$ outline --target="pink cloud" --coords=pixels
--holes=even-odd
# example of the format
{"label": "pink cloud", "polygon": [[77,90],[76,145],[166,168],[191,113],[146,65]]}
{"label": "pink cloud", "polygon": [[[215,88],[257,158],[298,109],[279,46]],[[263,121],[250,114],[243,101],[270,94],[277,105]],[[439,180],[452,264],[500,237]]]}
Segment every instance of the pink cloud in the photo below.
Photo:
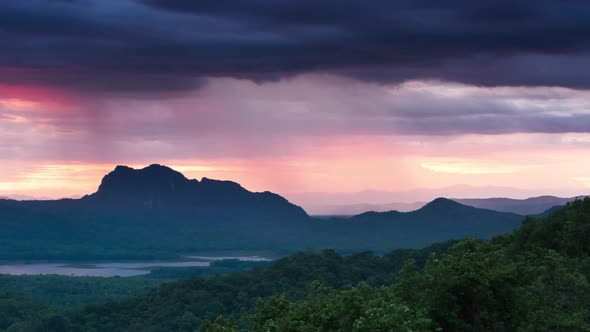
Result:
{"label": "pink cloud", "polygon": [[[315,75],[261,84],[236,79],[212,79],[209,85],[192,93],[161,99],[132,96],[70,96],[56,91],[25,87],[0,87],[0,156],[2,160],[0,194],[19,187],[23,174],[37,174],[52,165],[84,165],[88,174],[82,178],[61,179],[65,187],[58,192],[86,193],[93,190],[103,174],[117,164],[143,165],[154,163],[182,166],[193,177],[208,176],[235,180],[254,190],[271,190],[281,192],[312,191],[352,191],[369,189],[404,190],[419,187],[438,187],[467,183],[480,186],[495,184],[523,187],[537,187],[545,193],[552,188],[583,189],[582,184],[568,178],[585,176],[580,157],[590,153],[590,131],[585,122],[590,107],[588,91],[559,88],[485,88],[439,82],[410,82],[400,85],[378,85],[334,77]],[[54,182],[42,180],[47,184],[42,190],[47,194],[57,193]]]}

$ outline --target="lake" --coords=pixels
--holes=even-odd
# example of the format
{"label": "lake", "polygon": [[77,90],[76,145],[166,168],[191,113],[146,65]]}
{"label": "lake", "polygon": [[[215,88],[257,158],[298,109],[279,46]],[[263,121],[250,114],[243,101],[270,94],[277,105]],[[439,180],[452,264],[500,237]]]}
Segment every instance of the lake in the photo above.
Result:
{"label": "lake", "polygon": [[163,267],[208,267],[214,261],[233,259],[244,261],[251,261],[256,262],[267,261],[271,261],[271,259],[258,256],[186,256],[184,260],[170,261],[113,262],[86,262],[82,264],[78,262],[39,263],[21,264],[0,264],[0,274],[21,275],[39,275],[50,274],[71,276],[124,277],[128,277],[149,274],[152,269]]}

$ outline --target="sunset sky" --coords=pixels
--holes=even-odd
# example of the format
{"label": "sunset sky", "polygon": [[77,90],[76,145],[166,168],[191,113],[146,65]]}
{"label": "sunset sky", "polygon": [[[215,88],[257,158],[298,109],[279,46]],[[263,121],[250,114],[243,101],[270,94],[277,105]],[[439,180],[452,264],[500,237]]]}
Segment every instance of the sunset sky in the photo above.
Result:
{"label": "sunset sky", "polygon": [[376,1],[374,6],[357,0],[202,1],[174,0],[5,0],[0,3],[0,196],[71,197],[95,192],[102,176],[119,164],[141,167],[154,163],[165,164],[194,179],[204,177],[233,180],[254,191],[268,190],[287,195],[302,192],[352,192],[370,190],[396,192],[449,187],[449,196],[473,196],[473,188],[489,188],[488,194],[521,197],[544,194],[568,196],[590,193],[590,7],[589,1]]}

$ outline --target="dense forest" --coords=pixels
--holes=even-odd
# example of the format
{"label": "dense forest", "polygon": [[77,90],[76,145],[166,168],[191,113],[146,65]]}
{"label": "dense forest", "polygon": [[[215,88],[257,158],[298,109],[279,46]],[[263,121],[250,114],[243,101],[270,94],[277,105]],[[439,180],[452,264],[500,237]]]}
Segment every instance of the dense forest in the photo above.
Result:
{"label": "dense forest", "polygon": [[[408,249],[395,250],[381,257],[369,252],[343,256],[331,250],[301,252],[281,259],[269,266],[253,266],[259,263],[219,262],[214,270],[204,270],[200,276],[185,280],[167,283],[143,296],[110,303],[63,309],[58,306],[40,305],[48,300],[63,304],[54,294],[60,290],[47,283],[32,285],[37,291],[24,294],[9,294],[3,301],[5,310],[0,310],[4,315],[0,320],[0,330],[13,326],[11,330],[42,330],[52,323],[51,331],[60,330],[55,326],[60,322],[62,331],[119,331],[123,330],[164,331],[174,330],[184,331],[198,328],[207,319],[212,320],[223,314],[238,320],[242,315],[251,314],[259,298],[267,298],[275,294],[283,294],[293,300],[303,298],[308,287],[316,280],[335,288],[340,288],[366,282],[374,286],[390,284],[395,281],[399,270],[408,258],[424,263],[432,252],[443,254],[454,242],[444,242],[420,250]],[[97,284],[91,282],[94,278],[75,278],[77,285],[95,291],[105,287],[111,290],[124,288],[125,278],[109,278]],[[185,269],[165,269],[150,274],[148,278],[175,277]],[[145,281],[146,277],[131,277],[139,281],[141,285],[133,285],[131,289],[137,291]],[[233,269],[253,268],[248,272],[225,274]],[[66,286],[66,277],[54,277]],[[32,276],[33,280],[47,280],[45,276],[37,277]],[[6,277],[19,280],[23,277]],[[34,295],[36,302],[30,300]],[[50,297],[47,292],[54,292]],[[64,289],[67,296],[67,285]],[[27,305],[34,302],[35,306]]]}
{"label": "dense forest", "polygon": [[[482,243],[467,239],[455,245],[443,256],[432,254],[424,265],[409,259],[400,272],[398,282],[390,286],[376,287],[366,283],[340,290],[316,282],[303,298],[292,302],[281,293],[259,302],[255,313],[247,318],[249,330],[256,331],[514,331],[590,331],[590,258],[590,198],[571,203],[544,219],[527,218],[520,229],[511,234]],[[220,317],[214,322],[205,322],[203,326],[209,331],[230,330],[236,329],[237,325]]]}
{"label": "dense forest", "polygon": [[225,275],[267,265],[271,262],[256,262],[240,261],[236,259],[213,261],[209,267],[155,267],[148,274],[130,277],[87,277],[56,275],[0,275],[0,294],[9,293],[27,297],[37,301],[61,307],[72,307],[87,304],[94,304],[112,301],[123,300],[131,297],[145,294],[163,283],[175,280],[196,277],[206,278],[218,275]]}
{"label": "dense forest", "polygon": [[298,253],[279,260],[267,267],[257,267],[250,271],[208,278],[199,277],[165,284],[145,295],[111,303],[91,305],[63,310],[13,295],[0,297],[0,329],[11,331],[235,331],[534,331],[590,331],[590,317],[590,199],[586,198],[571,203],[547,217],[526,218],[519,230],[487,241],[468,239],[436,245],[420,250],[397,250],[382,256],[366,253],[342,256],[331,250]]}

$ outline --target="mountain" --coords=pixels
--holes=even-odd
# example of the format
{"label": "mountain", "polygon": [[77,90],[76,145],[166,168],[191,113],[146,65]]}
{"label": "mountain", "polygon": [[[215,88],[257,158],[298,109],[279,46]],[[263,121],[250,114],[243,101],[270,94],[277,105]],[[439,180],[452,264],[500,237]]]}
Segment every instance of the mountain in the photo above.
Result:
{"label": "mountain", "polygon": [[504,212],[510,212],[525,215],[538,215],[551,208],[557,206],[562,206],[571,201],[584,197],[585,196],[580,196],[568,198],[564,198],[552,196],[540,196],[524,199],[496,198],[472,199],[452,199],[462,204],[480,208],[489,209]]}
{"label": "mountain", "polygon": [[409,212],[390,211],[386,212],[368,212],[347,218],[333,218],[324,220],[320,223],[325,228],[338,228],[345,231],[333,235],[342,235],[337,241],[333,243],[334,247],[353,247],[355,244],[349,242],[350,238],[354,233],[354,239],[366,246],[356,248],[378,250],[390,243],[395,243],[400,247],[408,247],[415,248],[425,246],[435,242],[453,239],[460,239],[468,236],[485,239],[516,229],[522,223],[522,216],[512,213],[501,212],[467,206],[445,198],[437,198],[420,209]]}
{"label": "mountain", "polygon": [[[431,188],[419,188],[401,191],[368,190],[357,192],[294,192],[285,194],[290,201],[302,207],[311,215],[351,215],[371,210],[382,212],[390,210],[409,211],[417,209],[437,197],[471,197],[475,198],[488,197],[510,197],[507,195],[517,195],[521,197],[529,197],[534,195],[535,191],[509,187],[487,186],[478,186],[459,184],[459,185]],[[361,210],[356,210],[352,213],[345,211],[350,207],[354,209],[365,204],[368,208]],[[342,207],[342,211],[334,211],[336,207]],[[415,205],[415,201],[424,203]]]}
{"label": "mountain", "polygon": [[104,210],[135,214],[146,210],[151,214],[163,214],[183,219],[190,219],[194,222],[202,222],[215,220],[215,222],[228,221],[236,223],[247,221],[251,223],[265,221],[276,222],[279,218],[281,223],[305,220],[309,218],[306,212],[301,208],[290,203],[281,196],[268,192],[250,192],[235,182],[215,180],[204,178],[200,181],[187,179],[184,175],[167,167],[159,165],[152,165],[140,170],[124,166],[117,166],[114,171],[104,177],[96,193],[83,197],[82,201],[88,206]]}
{"label": "mountain", "polygon": [[0,201],[0,221],[3,231],[0,235],[0,259],[24,258],[31,259],[61,258],[66,259],[107,258],[153,258],[175,256],[179,254],[208,249],[225,250],[273,247],[278,249],[283,241],[292,242],[311,219],[304,210],[278,195],[268,192],[250,192],[234,182],[213,180],[204,178],[200,181],[187,179],[180,173],[162,165],[153,165],[138,170],[118,165],[112,172],[105,176],[96,192],[78,199],[66,199],[50,201]]}
{"label": "mountain", "polygon": [[4,200],[0,202],[0,259],[149,259],[169,257],[205,250],[268,250],[281,254],[309,248],[332,248],[342,251],[372,250],[380,252],[401,247],[420,247],[434,242],[471,236],[485,238],[512,230],[521,222],[518,215],[468,207],[447,199],[437,199],[418,210],[404,213],[395,211],[365,213],[348,218],[312,218],[302,208],[291,203],[281,196],[268,192],[251,192],[234,182],[208,179],[192,180],[166,166],[152,165],[142,169],[118,166],[103,178],[96,192],[78,199],[65,199],[49,201],[26,201]]}

